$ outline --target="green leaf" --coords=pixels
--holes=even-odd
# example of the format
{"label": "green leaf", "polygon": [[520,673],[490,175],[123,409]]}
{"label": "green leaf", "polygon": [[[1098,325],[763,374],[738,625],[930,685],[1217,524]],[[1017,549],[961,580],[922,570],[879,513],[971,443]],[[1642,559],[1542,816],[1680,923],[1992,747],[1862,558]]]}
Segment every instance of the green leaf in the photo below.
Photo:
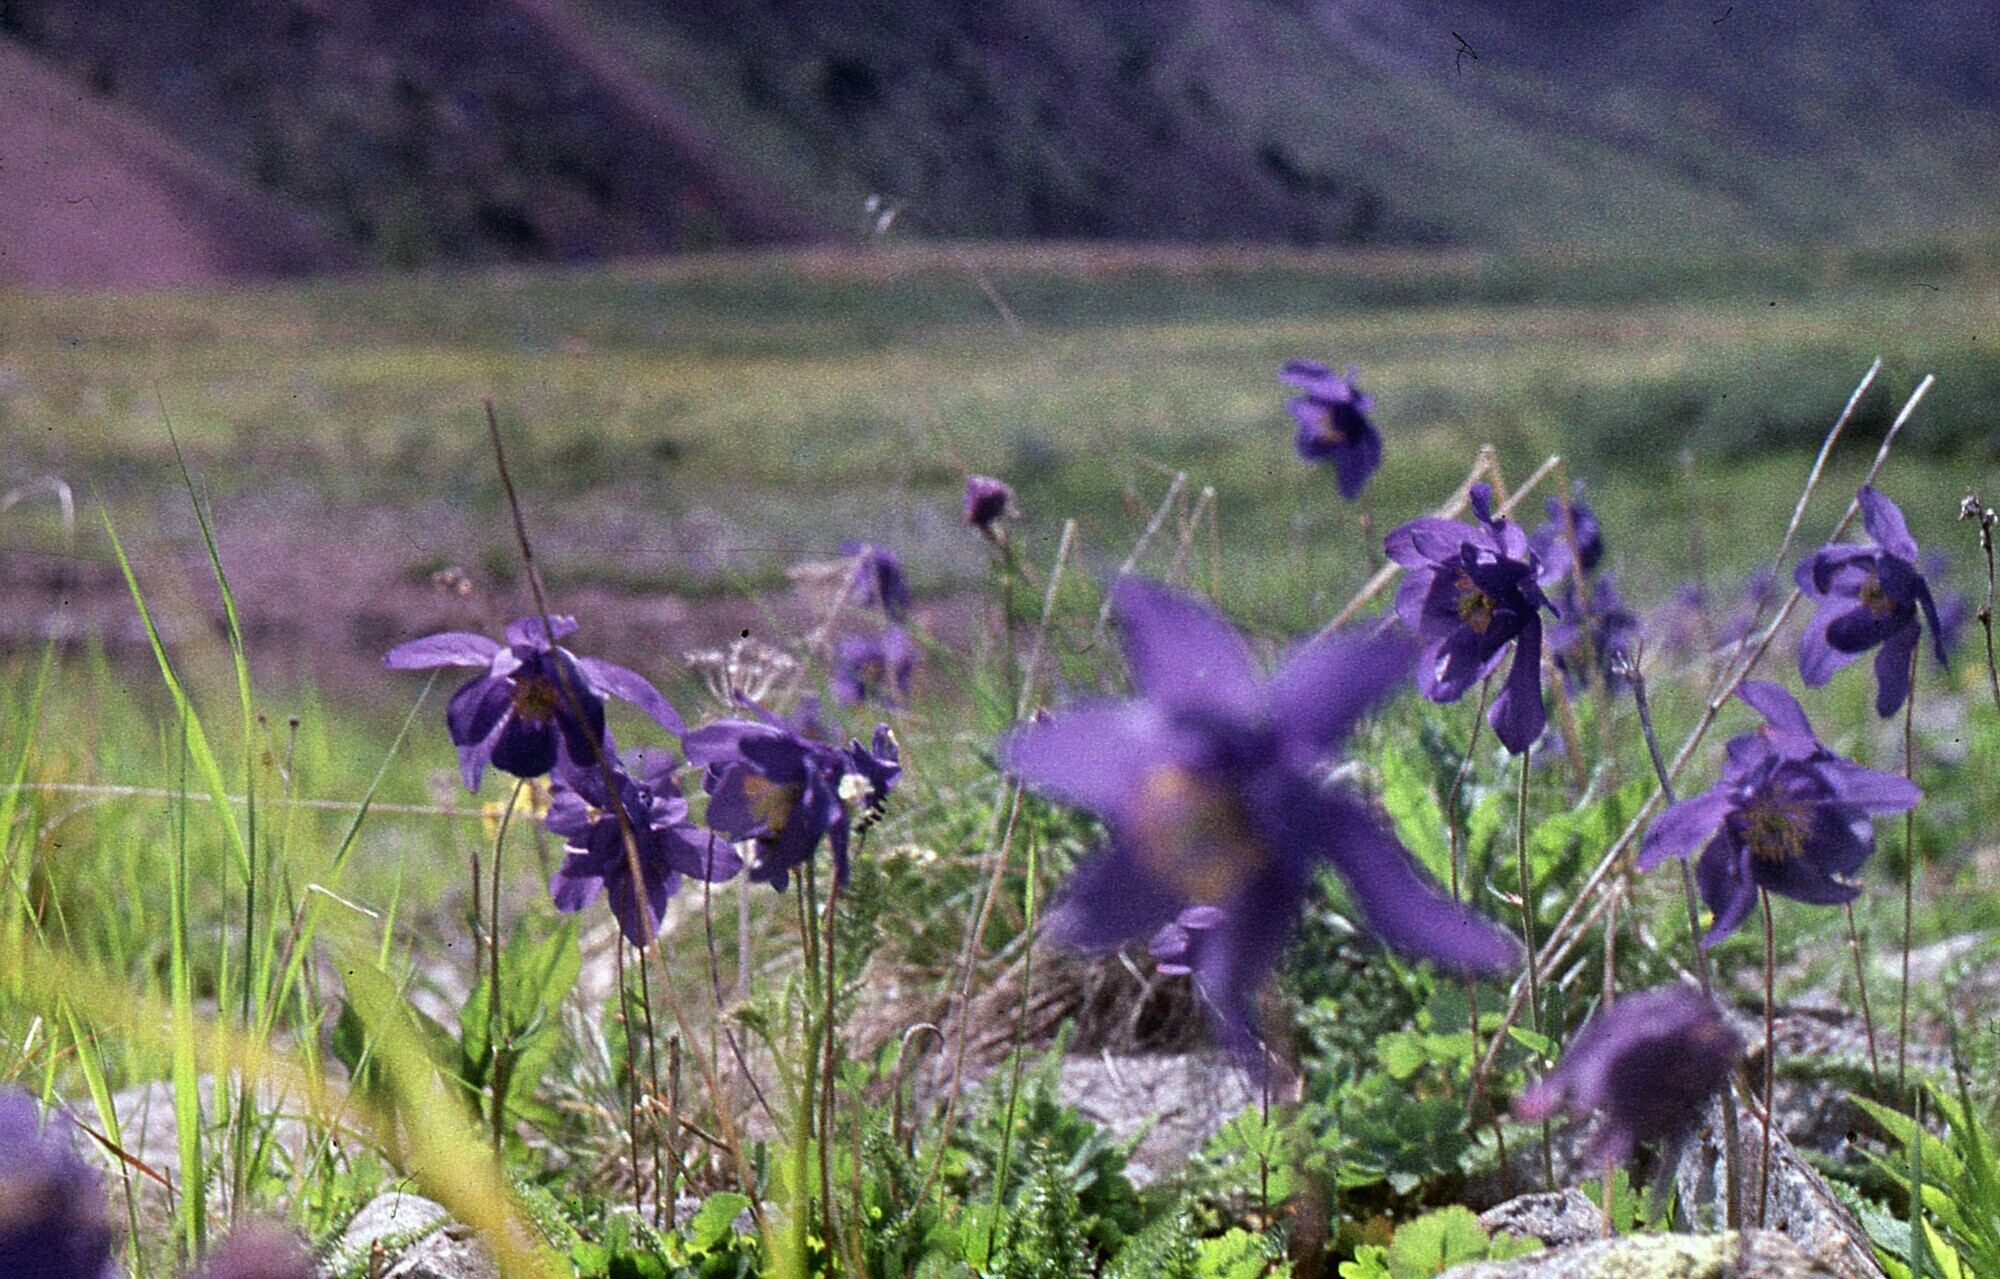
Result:
{"label": "green leaf", "polygon": [[734,1192],[717,1192],[707,1198],[689,1221],[686,1230],[690,1244],[699,1251],[712,1251],[733,1233],[736,1218],[750,1207],[751,1201],[747,1196]]}
{"label": "green leaf", "polygon": [[1391,1279],[1387,1259],[1388,1248],[1378,1245],[1362,1244],[1357,1246],[1354,1259],[1339,1264],[1339,1279]]}
{"label": "green leaf", "polygon": [[1532,1030],[1511,1024],[1508,1028],[1511,1037],[1545,1060],[1553,1059],[1556,1046],[1553,1040]]}
{"label": "green leaf", "polygon": [[1390,1279],[1429,1279],[1458,1264],[1483,1259],[1488,1253],[1489,1238],[1475,1215],[1465,1207],[1455,1205],[1425,1215],[1398,1228],[1386,1253]]}

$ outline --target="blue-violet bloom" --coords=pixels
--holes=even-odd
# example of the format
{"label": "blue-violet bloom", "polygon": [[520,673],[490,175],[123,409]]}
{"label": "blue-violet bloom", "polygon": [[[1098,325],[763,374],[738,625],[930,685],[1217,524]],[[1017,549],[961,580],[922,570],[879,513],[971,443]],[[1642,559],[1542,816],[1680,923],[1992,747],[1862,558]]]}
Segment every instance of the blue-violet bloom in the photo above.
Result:
{"label": "blue-violet bloom", "polygon": [[41,1122],[41,1107],[28,1093],[0,1086],[0,1275],[53,1279],[106,1279],[110,1274],[114,1233],[108,1219],[101,1176],[77,1153],[65,1118],[51,1113],[46,1131]]}
{"label": "blue-violet bloom", "polygon": [[887,548],[869,542],[847,542],[841,548],[842,554],[853,559],[853,568],[849,587],[852,600],[861,605],[879,607],[892,621],[901,622],[907,619],[911,598],[909,585],[898,557]]}
{"label": "blue-violet bloom", "polygon": [[989,538],[994,536],[995,527],[1011,513],[1014,494],[1005,482],[991,476],[973,475],[966,480],[963,493],[963,522]]}
{"label": "blue-violet bloom", "polygon": [[1745,1046],[1708,997],[1685,986],[1671,986],[1624,996],[1596,1015],[1578,1032],[1553,1070],[1518,1098],[1511,1110],[1517,1119],[1537,1123],[1561,1112],[1580,1119],[1596,1113],[1600,1121],[1583,1157],[1587,1166],[1623,1166],[1641,1143],[1662,1142],[1666,1156],[1697,1128],[1711,1097],[1722,1088]]}
{"label": "blue-violet bloom", "polygon": [[[1601,525],[1594,511],[1582,498],[1583,484],[1578,480],[1572,486],[1569,521],[1565,522],[1562,502],[1556,497],[1548,498],[1544,504],[1548,519],[1530,537],[1530,545],[1544,561],[1566,565],[1575,559],[1583,576],[1593,573],[1602,559],[1605,550]],[[1574,524],[1575,546],[1572,555],[1569,524]]]}
{"label": "blue-violet bloom", "polygon": [[[675,780],[672,755],[640,751],[637,774],[627,771],[614,752],[608,762],[625,823],[610,802],[602,765],[561,770],[553,779],[545,826],[565,842],[568,855],[549,881],[550,894],[558,910],[571,914],[585,908],[603,891],[625,937],[642,950],[656,938],[669,901],[685,876],[712,882],[728,879],[741,867],[733,847],[690,822],[688,805]],[[628,851],[624,837],[625,824],[629,824],[634,846]],[[632,853],[636,853],[639,882],[634,882]]]}
{"label": "blue-violet bloom", "polygon": [[1932,591],[1918,565],[1920,552],[1894,502],[1866,484],[1857,493],[1865,528],[1876,545],[1839,544],[1823,547],[1797,565],[1794,582],[1817,606],[1800,641],[1800,676],[1809,687],[1819,687],[1862,652],[1880,646],[1875,662],[1878,716],[1888,717],[1900,709],[1909,693],[1912,660],[1920,638],[1919,608],[1930,628],[1938,662],[1948,661]]}
{"label": "blue-violet bloom", "polygon": [[1636,652],[1642,626],[1639,617],[1627,608],[1617,588],[1615,576],[1608,571],[1590,581],[1588,608],[1579,603],[1575,578],[1565,579],[1559,591],[1563,602],[1558,618],[1547,626],[1547,642],[1556,667],[1564,676],[1568,689],[1586,687],[1594,677],[1601,674],[1606,690],[1615,694],[1625,688],[1627,664]]}
{"label": "blue-violet bloom", "polygon": [[811,858],[823,836],[830,846],[836,883],[847,882],[850,836],[876,819],[901,772],[898,746],[886,724],[876,729],[871,747],[853,739],[845,750],[823,740],[812,728],[764,711],[760,720],[730,719],[708,724],[687,734],[684,744],[689,762],[704,769],[703,785],[710,798],[706,819],[711,829],[734,841],[754,841],[757,850],[748,872],[749,878],[784,891],[791,872]]}
{"label": "blue-violet bloom", "polygon": [[1670,858],[1699,854],[1695,879],[1714,920],[1701,945],[1710,946],[1733,933],[1753,909],[1759,889],[1813,904],[1844,904],[1862,891],[1851,879],[1873,853],[1873,815],[1905,811],[1920,802],[1922,791],[1904,777],[1873,771],[1838,756],[1820,742],[1798,702],[1778,684],[1746,680],[1736,694],[1767,720],[1759,729],[1730,739],[1720,780],[1707,791],[1675,803],[1654,819],[1644,836],[1636,865],[1643,872]]}
{"label": "blue-violet bloom", "polygon": [[836,700],[846,706],[855,706],[871,699],[889,707],[900,706],[908,697],[914,669],[922,652],[908,632],[894,625],[874,634],[845,636],[836,644],[831,682]]}
{"label": "blue-violet bloom", "polygon": [[520,618],[505,629],[506,644],[469,632],[444,632],[399,645],[382,658],[389,669],[419,669],[450,665],[487,668],[455,691],[446,709],[448,733],[459,754],[463,778],[468,790],[476,790],[487,764],[520,778],[540,777],[564,763],[595,768],[605,744],[604,699],[608,694],[632,703],[677,737],[686,728],[680,716],[649,681],[622,666],[574,654],[554,643],[578,629],[572,616],[555,615],[545,625],[540,617]]}
{"label": "blue-violet bloom", "polygon": [[1359,371],[1351,367],[1344,378],[1317,361],[1289,360],[1280,369],[1280,380],[1305,393],[1287,402],[1298,427],[1296,447],[1301,458],[1310,462],[1333,461],[1340,497],[1349,501],[1356,499],[1382,459],[1382,440],[1366,413],[1372,408],[1372,398],[1359,390],[1354,381]]}
{"label": "blue-violet bloom", "polygon": [[1410,570],[1397,592],[1396,613],[1423,643],[1415,671],[1419,690],[1432,702],[1452,703],[1497,667],[1510,640],[1515,654],[1509,674],[1487,717],[1507,750],[1524,753],[1546,726],[1540,674],[1543,639],[1542,608],[1554,609],[1543,590],[1563,574],[1568,563],[1548,564],[1534,552],[1525,533],[1513,521],[1491,515],[1491,486],[1481,482],[1468,490],[1478,526],[1435,517],[1418,518],[1391,531],[1384,544],[1389,557]]}
{"label": "blue-violet bloom", "polygon": [[1189,968],[1228,1045],[1256,1066],[1255,1007],[1263,980],[1281,954],[1323,867],[1338,870],[1366,924],[1392,949],[1468,973],[1497,972],[1515,963],[1519,947],[1508,933],[1449,899],[1358,796],[1326,784],[1325,761],[1366,711],[1394,689],[1407,671],[1408,643],[1397,638],[1339,639],[1301,648],[1266,681],[1233,628],[1201,602],[1145,580],[1125,578],[1113,590],[1135,700],[1087,701],[1016,726],[1000,746],[1004,767],[1050,797],[1098,814],[1110,829],[1110,842],[1078,866],[1048,924],[1052,936],[1086,949],[1109,949],[1145,936],[1170,970]]}

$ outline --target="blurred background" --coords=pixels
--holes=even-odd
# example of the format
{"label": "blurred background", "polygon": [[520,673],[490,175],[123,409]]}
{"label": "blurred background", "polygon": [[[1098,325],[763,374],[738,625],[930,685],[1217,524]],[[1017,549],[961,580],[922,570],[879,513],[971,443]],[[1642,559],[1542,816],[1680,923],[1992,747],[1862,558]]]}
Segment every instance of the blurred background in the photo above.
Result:
{"label": "blurred background", "polygon": [[[1886,360],[1851,435],[1862,456],[1924,372],[1941,378],[1906,439],[1905,506],[1921,537],[1947,539],[1958,496],[1988,473],[2000,433],[2000,29],[1984,4],[1215,0],[176,0],[0,0],[0,586],[11,592],[0,641],[32,645],[51,634],[136,639],[116,570],[62,505],[90,489],[147,541],[196,553],[168,421],[219,520],[223,548],[286,671],[313,675],[435,624],[492,624],[521,603],[478,401],[496,399],[558,584],[628,620],[608,648],[674,653],[739,631],[791,564],[865,535],[902,551],[927,598],[947,602],[982,570],[981,549],[956,526],[956,486],[970,470],[1005,476],[1021,491],[1029,553],[1050,555],[1062,518],[1074,515],[1092,563],[1116,565],[1182,470],[1185,520],[1210,486],[1207,573],[1233,610],[1275,630],[1312,625],[1378,562],[1382,528],[1440,499],[1487,441],[1515,476],[1560,449],[1624,538],[1628,577],[1660,599],[1689,575],[1745,570],[1775,542],[1810,451],[1875,356]],[[1295,356],[1362,368],[1390,459],[1361,509],[1293,457],[1277,364]],[[1758,535],[1701,541],[1701,525],[1725,517]]]}

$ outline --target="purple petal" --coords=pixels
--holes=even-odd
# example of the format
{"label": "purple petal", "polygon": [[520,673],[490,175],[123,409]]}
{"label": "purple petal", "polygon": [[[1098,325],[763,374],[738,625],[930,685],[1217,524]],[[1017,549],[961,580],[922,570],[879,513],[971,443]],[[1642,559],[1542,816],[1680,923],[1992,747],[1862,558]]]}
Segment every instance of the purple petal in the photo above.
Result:
{"label": "purple petal", "polygon": [[1367,481],[1381,463],[1382,443],[1378,430],[1353,406],[1342,406],[1335,410],[1335,427],[1347,443],[1336,452],[1335,463],[1338,492],[1344,501],[1355,501],[1365,486]]}
{"label": "purple petal", "polygon": [[1799,652],[1800,675],[1807,688],[1818,688],[1828,683],[1836,672],[1853,660],[1855,653],[1837,650],[1828,642],[1827,627],[1837,613],[1838,605],[1824,601],[1807,624],[1801,636]]}
{"label": "purple petal", "polygon": [[1746,680],[1738,687],[1737,696],[1764,717],[1767,727],[1759,736],[1783,757],[1797,759],[1809,757],[1821,748],[1814,730],[1797,700],[1784,688],[1772,682]]}
{"label": "purple petal", "polygon": [[1878,686],[1875,706],[1879,717],[1888,718],[1901,709],[1910,692],[1913,661],[1919,640],[1919,628],[1913,623],[1890,637],[1882,646],[1874,662]]}
{"label": "purple petal", "polygon": [[447,665],[481,667],[490,665],[492,657],[502,648],[499,643],[485,636],[464,632],[443,632],[399,645],[391,650],[381,659],[384,667],[391,669],[419,669]]}
{"label": "purple petal", "polygon": [[1461,549],[1474,535],[1474,530],[1458,521],[1434,517],[1422,517],[1404,524],[1393,530],[1384,540],[1384,553],[1395,562],[1411,568],[1436,564],[1457,557]]}
{"label": "purple petal", "polygon": [[1732,805],[1731,788],[1719,785],[1696,796],[1676,802],[1654,819],[1644,835],[1635,867],[1641,872],[1650,871],[1670,857],[1689,857],[1713,838]]}
{"label": "purple petal", "polygon": [[705,768],[739,758],[743,742],[749,738],[775,735],[783,731],[766,724],[740,719],[725,719],[708,724],[683,734],[682,748],[690,765],[700,768]]}
{"label": "purple petal", "polygon": [[581,656],[576,662],[595,688],[634,705],[677,738],[687,731],[683,719],[651,683],[633,671],[609,662]]}
{"label": "purple petal", "polygon": [[594,857],[588,854],[572,853],[550,878],[549,889],[553,903],[562,913],[575,913],[587,907],[599,894],[603,887],[603,879]]}
{"label": "purple petal", "polygon": [[[1859,653],[1882,643],[1901,631],[1915,628],[1915,611],[1892,610],[1879,614],[1866,605],[1858,604],[1837,614],[1825,626],[1826,641],[1836,650],[1847,653]],[[1822,607],[1832,608],[1830,603]]]}
{"label": "purple petal", "polygon": [[1546,727],[1546,711],[1543,703],[1540,668],[1542,628],[1537,618],[1523,628],[1517,641],[1512,667],[1500,694],[1488,712],[1488,719],[1501,743],[1514,754],[1524,754]]}
{"label": "purple petal", "polygon": [[1141,695],[1171,709],[1213,712],[1240,719],[1251,719],[1261,710],[1262,698],[1259,676],[1235,628],[1202,602],[1141,578],[1125,577],[1114,587],[1113,602],[1124,633],[1124,648],[1133,685]]}
{"label": "purple petal", "polygon": [[1492,490],[1491,484],[1484,481],[1471,485],[1468,491],[1468,498],[1475,515],[1482,524],[1490,526],[1494,523],[1491,510]]}
{"label": "purple petal", "polygon": [[1401,637],[1385,637],[1361,640],[1338,638],[1308,646],[1290,657],[1274,676],[1270,696],[1272,720],[1289,743],[1303,748],[1304,759],[1295,762],[1305,767],[1340,743],[1360,717],[1397,690],[1409,669],[1412,645]]}
{"label": "purple petal", "polygon": [[476,676],[456,690],[447,706],[446,718],[448,734],[454,745],[465,747],[484,742],[511,708],[511,691],[506,681],[488,676]]}
{"label": "purple petal", "polygon": [[1908,530],[1902,514],[1895,504],[1871,485],[1864,485],[1857,494],[1865,529],[1874,541],[1899,559],[1911,562],[1918,560],[1920,550]]}
{"label": "purple petal", "polygon": [[1519,962],[1522,948],[1512,935],[1446,896],[1403,846],[1368,813],[1350,801],[1336,801],[1332,807],[1337,819],[1325,836],[1325,853],[1342,875],[1369,928],[1390,947],[1402,954],[1431,960],[1452,971],[1488,976],[1509,970]]}
{"label": "purple petal", "polygon": [[[576,631],[577,623],[572,615],[555,614],[549,617],[547,629],[543,624],[543,619],[537,616],[523,617],[509,624],[505,629],[505,635],[509,644],[526,648],[545,649]],[[553,640],[543,638],[553,632]]]}
{"label": "purple petal", "polygon": [[1050,914],[1047,925],[1051,936],[1072,946],[1090,950],[1106,950],[1152,932],[1177,914],[1183,903],[1143,872],[1117,839],[1079,864],[1066,885],[1064,898]]}
{"label": "purple petal", "polygon": [[1751,868],[1749,851],[1729,838],[1725,832],[1712,840],[1697,862],[1696,877],[1701,895],[1714,917],[1711,927],[1699,944],[1704,948],[1710,947],[1732,934],[1747,917],[1756,901],[1756,885]]}
{"label": "purple petal", "polygon": [[1835,802],[1859,808],[1868,813],[1895,813],[1915,807],[1922,800],[1922,791],[1915,783],[1901,776],[1870,769],[1845,759],[1834,757],[1811,765],[1829,785]]}
{"label": "purple petal", "polygon": [[553,723],[532,723],[517,717],[510,717],[501,728],[491,745],[490,761],[494,767],[520,778],[542,777],[554,768],[558,757],[558,738]]}
{"label": "purple petal", "polygon": [[1297,918],[1296,902],[1279,891],[1258,891],[1254,885],[1240,904],[1222,923],[1201,933],[1192,945],[1196,988],[1210,1008],[1224,1043],[1253,1074],[1261,1076],[1269,1067],[1258,1025],[1258,1006],[1265,980],[1289,941]]}
{"label": "purple petal", "polygon": [[1323,391],[1333,375],[1329,367],[1316,361],[1301,359],[1290,359],[1280,367],[1279,376],[1282,381],[1299,389],[1310,392]]}
{"label": "purple petal", "polygon": [[1067,803],[1109,816],[1121,811],[1142,785],[1146,772],[1165,759],[1166,732],[1161,716],[1144,703],[1071,705],[1047,718],[1018,725],[1001,743],[999,753],[1003,766],[1041,792]]}

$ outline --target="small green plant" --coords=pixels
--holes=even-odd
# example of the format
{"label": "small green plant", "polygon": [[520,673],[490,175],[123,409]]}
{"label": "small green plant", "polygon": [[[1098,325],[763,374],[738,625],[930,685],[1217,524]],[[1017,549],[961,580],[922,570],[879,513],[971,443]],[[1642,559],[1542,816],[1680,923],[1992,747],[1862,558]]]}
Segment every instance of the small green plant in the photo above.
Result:
{"label": "small green plant", "polygon": [[1388,1245],[1359,1244],[1355,1258],[1339,1265],[1340,1279],[1428,1279],[1453,1267],[1477,1261],[1504,1260],[1540,1251],[1541,1242],[1504,1233],[1489,1235],[1471,1210],[1455,1205],[1423,1215],[1399,1227]]}
{"label": "small green plant", "polygon": [[[1857,1095],[1853,1102],[1878,1123],[1901,1148],[1901,1160],[1871,1154],[1872,1161],[1905,1197],[1905,1216],[1900,1220],[1879,1208],[1862,1204],[1860,1219],[1875,1243],[1877,1256],[1891,1279],[2000,1275],[2000,1139],[1989,1117],[1980,1114],[1962,1080],[1955,1097],[1934,1086],[1920,1092],[1916,1118]],[[1928,1108],[1945,1121],[1942,1138],[1926,1130],[1921,1119]]]}

